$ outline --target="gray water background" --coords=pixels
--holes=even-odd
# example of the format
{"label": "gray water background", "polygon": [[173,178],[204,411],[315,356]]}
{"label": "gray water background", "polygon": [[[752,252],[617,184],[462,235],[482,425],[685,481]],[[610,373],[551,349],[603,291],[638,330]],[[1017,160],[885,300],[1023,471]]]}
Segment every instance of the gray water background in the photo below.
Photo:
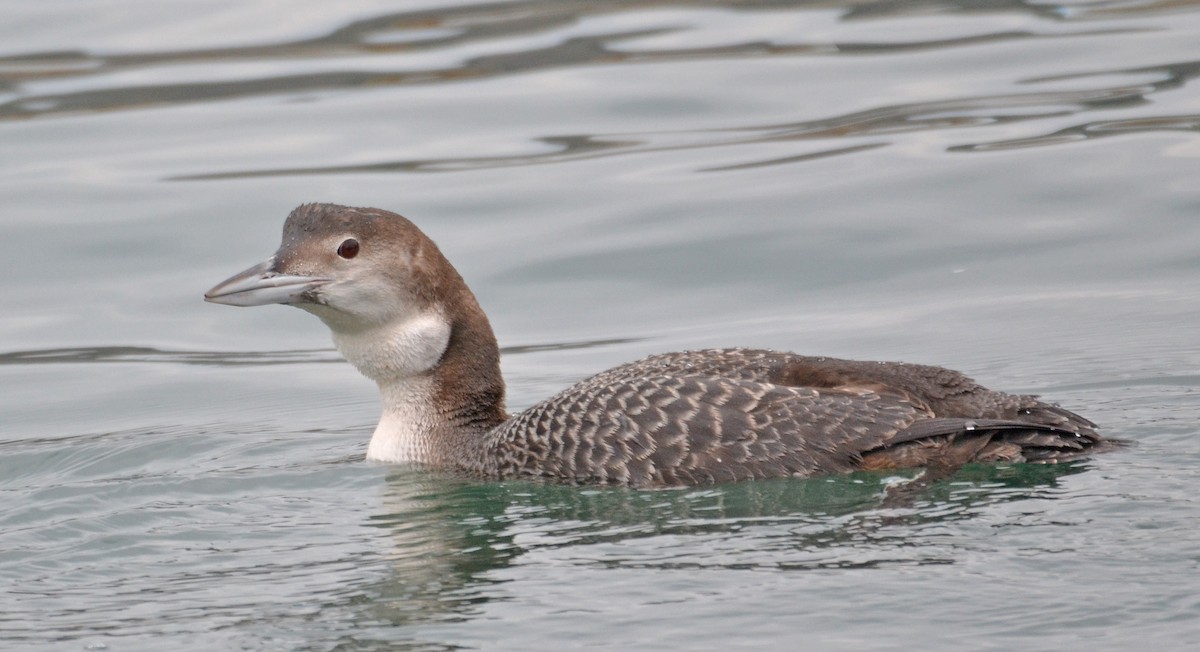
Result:
{"label": "gray water background", "polygon": [[[1200,2],[387,2],[114,0],[106,3],[10,2],[0,6],[0,602],[0,650],[712,649],[1186,649],[1200,642],[1200,209]],[[201,302],[204,289],[273,252],[287,211],[306,200],[376,206],[407,214],[437,241],[477,293],[502,342],[510,408],[521,409],[590,373],[653,352],[730,344],[950,365],[995,388],[1044,394],[1139,446],[1065,467],[971,467],[898,507],[882,502],[888,475],[757,482],[672,492],[477,482],[361,460],[379,408],[374,387],[338,358],[321,323],[294,308],[233,309]]]}

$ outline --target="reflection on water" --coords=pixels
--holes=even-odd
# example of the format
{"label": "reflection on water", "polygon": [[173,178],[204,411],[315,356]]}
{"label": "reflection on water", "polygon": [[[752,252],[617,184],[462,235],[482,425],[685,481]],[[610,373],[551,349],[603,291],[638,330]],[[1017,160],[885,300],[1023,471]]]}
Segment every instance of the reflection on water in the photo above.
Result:
{"label": "reflection on water", "polygon": [[973,517],[999,503],[1054,498],[1060,478],[1087,470],[1084,464],[968,466],[949,478],[906,495],[903,506],[890,499],[892,489],[912,481],[915,472],[897,476],[868,474],[797,480],[785,479],[685,490],[637,490],[607,487],[591,489],[522,481],[497,483],[461,482],[410,470],[390,475],[383,506],[389,512],[371,518],[371,524],[390,534],[392,577],[372,590],[369,612],[399,625],[470,614],[474,605],[490,598],[497,571],[548,555],[577,566],[604,569],[778,571],[884,568],[895,565],[953,564],[965,554],[945,529],[948,524]]}
{"label": "reflection on water", "polygon": [[[860,56],[933,49],[952,49],[1005,40],[1110,37],[1138,29],[1104,27],[1104,22],[1084,20],[1094,8],[1102,16],[1105,7],[1061,7],[1031,3],[938,3],[947,16],[1014,11],[1057,20],[1071,16],[1073,30],[1052,29],[1007,31],[923,40],[791,43],[768,39],[706,47],[637,48],[638,39],[681,31],[690,11],[712,11],[712,7],[770,16],[791,3],[765,2],[712,3],[708,2],[561,2],[556,0],[404,12],[357,21],[321,37],[279,44],[103,56],[85,52],[31,53],[0,58],[0,81],[17,94],[0,105],[0,120],[83,112],[107,112],[235,98],[454,82],[583,65],[648,65],[681,60],[816,56]],[[797,162],[882,146],[898,134],[1044,120],[1147,103],[1149,95],[1180,87],[1195,77],[1200,65],[1189,60],[1133,69],[1098,69],[1026,80],[1043,85],[1098,77],[1097,88],[1063,89],[887,105],[819,119],[772,125],[720,124],[695,132],[542,135],[529,144],[532,152],[503,156],[384,160],[358,164],[215,171],[171,177],[180,181],[272,176],[388,172],[444,172],[552,163],[609,156],[791,141],[868,138],[872,141],[848,145],[823,143],[789,156],[702,169],[719,171]],[[1172,115],[1123,120],[1089,121],[1026,138],[952,144],[949,151],[968,152],[1050,145],[1086,138],[1151,131],[1198,131],[1198,115]],[[912,3],[879,2],[852,5],[843,9],[843,25],[926,11]],[[39,92],[42,82],[62,83],[99,76],[77,91]],[[531,50],[505,50],[542,34],[552,36],[554,44]],[[613,18],[629,11],[656,26],[631,30],[629,22]],[[204,64],[205,81],[182,82],[188,68]],[[133,71],[154,81],[132,85],[122,80]],[[294,62],[323,62],[321,71],[305,71]],[[427,64],[432,52],[447,62],[441,66]],[[276,74],[264,74],[263,62],[276,63]],[[497,51],[474,55],[481,45]],[[1151,4],[1141,9],[1151,14],[1159,8]],[[660,16],[653,8],[672,9]],[[792,36],[803,42],[803,30]]]}
{"label": "reflection on water", "polygon": [[[1004,32],[927,41],[797,44],[756,41],[711,48],[639,49],[619,47],[620,42],[680,30],[676,17],[655,28],[599,29],[597,34],[571,33],[570,28],[593,18],[633,11],[653,22],[652,9],[693,10],[720,7],[730,10],[761,11],[795,8],[794,3],[772,1],[718,2],[677,0],[673,2],[540,0],[397,13],[356,21],[320,37],[270,45],[100,56],[86,52],[27,53],[0,58],[0,80],[8,85],[75,76],[114,75],[127,70],[186,64],[232,65],[241,62],[306,59],[344,59],[346,70],[242,80],[126,86],[69,93],[37,95],[0,104],[0,119],[70,111],[99,111],[260,95],[372,86],[452,82],[525,72],[550,67],[572,67],[589,64],[650,63],[686,58],[719,58],[841,53],[885,53],[889,51],[961,46],[987,41],[1039,36],[1029,32]],[[458,49],[470,45],[531,36],[565,30],[565,36],[550,47],[467,57],[451,66],[409,71],[402,65],[378,72],[353,70],[367,65],[359,58]],[[981,7],[971,2],[945,4],[959,13],[1017,11],[1057,18],[1055,6],[1019,2]],[[915,9],[902,3],[854,3],[845,8],[843,19],[894,17]],[[1095,29],[1067,34],[1109,34],[1114,30]]]}
{"label": "reflection on water", "polygon": [[[208,180],[288,175],[369,173],[373,172],[444,172],[554,163],[618,155],[678,151],[777,142],[857,138],[878,138],[919,131],[986,126],[1067,116],[1083,112],[1144,104],[1147,95],[1182,82],[1176,76],[1163,84],[1124,86],[1084,91],[1054,91],[897,105],[807,122],[751,126],[739,125],[688,133],[547,136],[536,139],[544,151],[534,154],[447,159],[403,160],[354,165],[220,172],[173,177],[173,180]],[[951,146],[950,151],[960,152],[1047,145],[1084,138],[1144,131],[1199,131],[1200,115],[1088,123],[1036,137],[998,143],[981,143]],[[816,151],[776,159],[697,169],[706,173],[797,162],[843,154],[852,154],[888,144],[884,141],[847,146],[818,145]]]}
{"label": "reflection on water", "polygon": [[[0,352],[0,365],[70,364],[85,363],[154,363],[229,366],[249,365],[254,366],[344,362],[343,358],[333,349],[258,352],[250,351],[230,352],[170,351],[147,347],[123,346],[69,348]],[[501,356],[537,352],[594,348],[637,341],[637,338],[610,338],[595,340],[500,347]]]}

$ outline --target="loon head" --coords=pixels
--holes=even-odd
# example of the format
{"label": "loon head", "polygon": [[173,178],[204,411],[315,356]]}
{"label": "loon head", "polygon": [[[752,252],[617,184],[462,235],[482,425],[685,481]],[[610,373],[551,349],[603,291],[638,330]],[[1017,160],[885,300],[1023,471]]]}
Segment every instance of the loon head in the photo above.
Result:
{"label": "loon head", "polygon": [[315,314],[331,329],[336,347],[356,368],[388,391],[400,381],[445,367],[442,385],[469,389],[480,382],[494,383],[498,377],[498,349],[489,322],[466,284],[430,238],[403,216],[383,210],[308,203],[293,210],[284,225],[281,245],[272,257],[216,285],[205,294],[205,301],[238,306],[281,304],[294,306]]}
{"label": "loon head", "polygon": [[431,240],[406,218],[386,211],[321,204],[305,204],[297,208],[286,218],[280,247],[271,258],[223,281],[205,294],[205,301],[238,306],[281,304],[296,306],[317,315],[336,333],[354,333],[443,310],[449,288],[457,276]]}
{"label": "loon head", "polygon": [[368,458],[394,461],[438,459],[450,450],[450,442],[468,440],[506,419],[498,346],[489,322],[467,285],[431,240],[405,217],[384,210],[308,203],[295,209],[285,221],[281,245],[272,257],[216,285],[205,294],[205,301],[238,306],[281,304],[295,306],[318,316],[330,329],[337,348],[359,371],[380,385],[384,413],[369,446]]}

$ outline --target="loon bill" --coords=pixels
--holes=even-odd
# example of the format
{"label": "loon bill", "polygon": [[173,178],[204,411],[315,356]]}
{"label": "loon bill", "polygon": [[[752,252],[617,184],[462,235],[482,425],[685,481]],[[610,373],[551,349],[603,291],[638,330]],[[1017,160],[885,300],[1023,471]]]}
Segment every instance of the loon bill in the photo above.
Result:
{"label": "loon bill", "polygon": [[1090,420],[1031,396],[989,391],[960,373],[940,367],[891,362],[865,362],[741,348],[664,353],[601,372],[513,416],[506,413],[498,346],[489,322],[468,286],[431,240],[405,217],[384,210],[306,203],[287,217],[280,247],[272,257],[219,284],[204,294],[207,301],[239,306],[286,304],[314,313],[331,329],[334,343],[345,358],[380,387],[383,411],[368,447],[367,458],[384,462],[413,462],[490,477],[543,477],[578,483],[672,486],[979,462],[1059,462],[1119,446],[1120,441],[1101,437]]}

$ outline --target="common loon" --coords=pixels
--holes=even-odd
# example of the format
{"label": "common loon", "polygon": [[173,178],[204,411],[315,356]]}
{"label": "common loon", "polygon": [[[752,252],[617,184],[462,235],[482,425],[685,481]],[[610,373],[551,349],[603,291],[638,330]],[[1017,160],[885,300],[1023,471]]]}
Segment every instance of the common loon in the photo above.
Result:
{"label": "common loon", "polygon": [[206,301],[238,306],[287,304],[312,312],[331,329],[334,343],[347,360],[380,387],[383,413],[368,446],[367,459],[388,462],[412,462],[492,477],[535,476],[579,483],[620,484],[645,487],[706,484],[751,479],[985,462],[1058,462],[1109,448],[1120,442],[1100,437],[1090,420],[1029,395],[1012,395],[986,389],[960,373],[940,367],[891,362],[864,362],[754,349],[718,349],[659,354],[599,373],[520,413],[508,415],[496,337],[474,295],[434,243],[408,219],[385,210],[308,203],[295,209],[285,221],[281,245],[273,257],[220,283],[205,294]]}

